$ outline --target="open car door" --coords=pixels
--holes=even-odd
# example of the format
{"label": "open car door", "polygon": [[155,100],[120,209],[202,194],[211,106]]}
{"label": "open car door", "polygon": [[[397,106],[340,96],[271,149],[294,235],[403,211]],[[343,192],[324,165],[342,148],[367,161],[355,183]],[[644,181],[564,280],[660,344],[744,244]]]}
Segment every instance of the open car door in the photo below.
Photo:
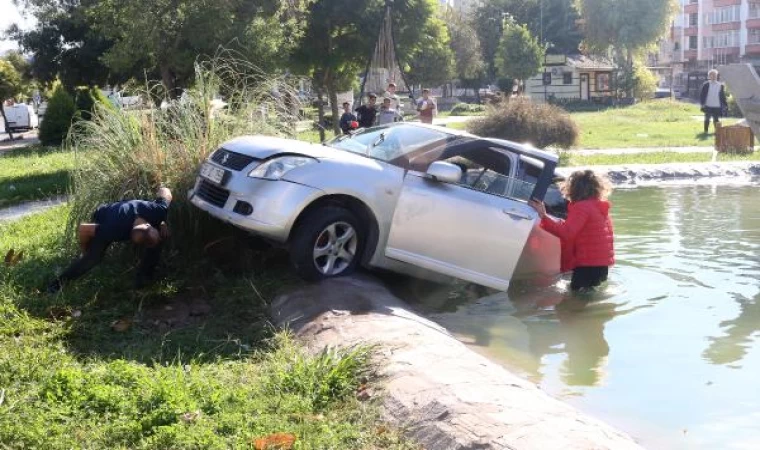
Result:
{"label": "open car door", "polygon": [[[506,290],[525,245],[537,221],[537,214],[525,201],[510,197],[510,192],[515,191],[515,183],[523,182],[503,174],[489,173],[486,184],[482,175],[471,185],[463,175],[462,182],[434,180],[435,164],[446,164],[438,162],[430,166],[428,174],[412,171],[407,173],[394,214],[385,253],[387,257],[422,267],[429,270],[499,290]],[[556,163],[550,163],[543,170],[550,172],[548,176],[541,176],[536,184],[530,186],[533,197],[543,198]]]}

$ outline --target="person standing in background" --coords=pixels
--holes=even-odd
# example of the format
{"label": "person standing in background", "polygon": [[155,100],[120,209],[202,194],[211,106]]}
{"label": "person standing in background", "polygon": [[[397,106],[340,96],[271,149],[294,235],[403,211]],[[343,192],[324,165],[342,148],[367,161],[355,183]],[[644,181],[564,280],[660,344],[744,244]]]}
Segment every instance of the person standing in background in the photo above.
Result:
{"label": "person standing in background", "polygon": [[342,104],[344,111],[340,119],[340,127],[344,134],[349,134],[350,130],[352,129],[351,124],[357,121],[357,117],[352,113],[351,114],[350,105],[347,101]]}
{"label": "person standing in background", "polygon": [[391,82],[388,86],[387,90],[382,97],[391,99],[391,108],[401,113],[401,108],[403,108],[403,104],[401,102],[400,97],[396,93],[397,88],[396,84]]}
{"label": "person standing in background", "polygon": [[704,114],[704,134],[708,133],[710,119],[712,118],[714,129],[716,129],[720,119],[723,110],[727,108],[727,102],[724,85],[718,81],[718,71],[714,69],[708,72],[709,80],[702,85],[700,99],[701,109]]}
{"label": "person standing in background", "polygon": [[375,123],[377,112],[376,98],[377,98],[375,94],[371,93],[368,96],[368,102],[366,105],[362,105],[355,110],[358,115],[358,122],[360,128],[367,128],[372,127]]}
{"label": "person standing in background", "polygon": [[434,99],[430,95],[430,89],[423,89],[422,93],[422,97],[417,103],[417,110],[419,114],[420,122],[428,124],[432,124],[434,115],[436,114],[437,106]]}

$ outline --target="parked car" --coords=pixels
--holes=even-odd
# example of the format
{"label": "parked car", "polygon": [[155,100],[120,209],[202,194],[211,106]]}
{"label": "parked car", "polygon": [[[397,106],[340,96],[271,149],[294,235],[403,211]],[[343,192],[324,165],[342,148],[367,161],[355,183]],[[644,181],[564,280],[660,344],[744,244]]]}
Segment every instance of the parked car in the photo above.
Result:
{"label": "parked car", "polygon": [[261,136],[244,136],[225,143],[202,165],[194,187],[189,194],[191,203],[217,218],[289,249],[291,261],[298,274],[309,281],[349,274],[359,266],[389,270],[423,278],[454,277],[504,291],[515,274],[559,272],[559,241],[538,226],[537,214],[525,201],[530,198],[552,200],[551,210],[561,213],[566,205],[553,184],[556,155],[505,140],[483,138],[463,132],[415,123],[401,123],[364,129],[317,145],[295,140]]}
{"label": "parked car", "polygon": [[25,130],[30,130],[39,127],[39,119],[32,105],[21,103],[17,103],[9,106],[3,106],[3,108],[7,122],[10,131]]}

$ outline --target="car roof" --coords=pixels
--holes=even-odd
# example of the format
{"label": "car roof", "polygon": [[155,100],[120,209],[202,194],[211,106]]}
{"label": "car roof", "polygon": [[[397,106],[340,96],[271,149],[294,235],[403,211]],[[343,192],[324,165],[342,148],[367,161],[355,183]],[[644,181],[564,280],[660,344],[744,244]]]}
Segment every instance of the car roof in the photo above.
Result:
{"label": "car roof", "polygon": [[536,148],[527,143],[523,144],[503,139],[481,137],[465,131],[461,130],[452,129],[445,127],[414,122],[414,123],[404,122],[406,123],[397,123],[388,125],[388,127],[402,127],[407,126],[432,129],[441,132],[460,138],[466,138],[478,141],[483,141],[484,145],[495,145],[506,148],[521,154],[545,161],[559,162],[558,155],[547,151]]}

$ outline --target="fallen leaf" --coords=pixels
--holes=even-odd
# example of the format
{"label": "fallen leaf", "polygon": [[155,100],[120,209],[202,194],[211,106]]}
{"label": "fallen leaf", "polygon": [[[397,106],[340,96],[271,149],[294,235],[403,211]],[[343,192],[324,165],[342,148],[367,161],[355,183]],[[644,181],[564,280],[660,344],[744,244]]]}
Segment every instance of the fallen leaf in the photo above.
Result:
{"label": "fallen leaf", "polygon": [[264,437],[255,439],[253,443],[255,450],[291,450],[297,439],[296,436],[290,433],[275,433]]}
{"label": "fallen leaf", "polygon": [[131,327],[132,323],[132,321],[128,319],[119,319],[111,323],[111,327],[113,331],[120,332],[125,332]]}

